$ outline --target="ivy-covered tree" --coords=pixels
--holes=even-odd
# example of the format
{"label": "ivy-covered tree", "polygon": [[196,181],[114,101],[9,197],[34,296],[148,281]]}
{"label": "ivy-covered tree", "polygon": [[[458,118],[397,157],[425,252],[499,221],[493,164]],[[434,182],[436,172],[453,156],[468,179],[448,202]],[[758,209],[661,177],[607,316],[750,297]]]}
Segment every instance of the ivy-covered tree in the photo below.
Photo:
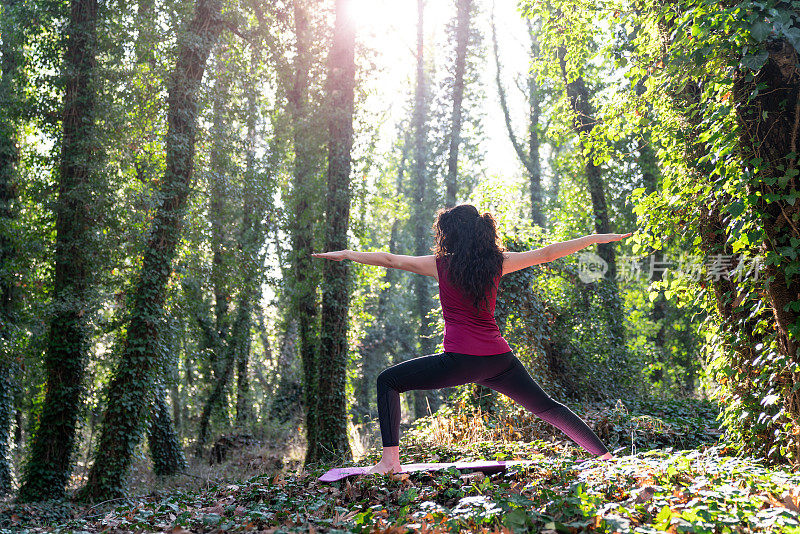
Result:
{"label": "ivy-covered tree", "polygon": [[471,0],[458,0],[456,3],[457,11],[455,35],[456,39],[454,70],[454,77],[452,87],[452,107],[447,169],[447,174],[445,180],[445,207],[455,206],[458,186],[458,179],[459,147],[461,143],[461,138],[465,77],[467,58],[467,48],[470,38],[470,24],[472,5]]}
{"label": "ivy-covered tree", "polygon": [[63,497],[72,468],[72,459],[78,431],[80,406],[84,389],[84,373],[89,345],[89,318],[93,312],[90,265],[93,248],[92,199],[96,191],[94,157],[97,152],[94,134],[98,8],[97,0],[76,0],[71,3],[66,35],[67,47],[63,68],[65,80],[56,214],[55,273],[53,293],[53,308],[45,358],[46,392],[26,464],[18,498],[27,501]]}
{"label": "ivy-covered tree", "polygon": [[118,496],[124,493],[123,484],[131,462],[134,450],[141,438],[145,413],[153,393],[152,383],[158,353],[158,329],[163,311],[166,283],[172,271],[172,262],[180,232],[191,183],[197,124],[197,94],[209,55],[221,32],[221,3],[217,0],[197,0],[193,15],[181,37],[170,89],[166,145],[167,165],[159,193],[161,202],[154,218],[136,285],[135,293],[121,359],[108,390],[108,399],[97,449],[87,482],[81,492],[81,498],[95,500]]}
{"label": "ivy-covered tree", "polygon": [[15,349],[17,336],[17,297],[15,269],[18,258],[18,239],[15,234],[14,228],[18,215],[16,184],[18,179],[19,150],[18,145],[20,112],[17,99],[20,89],[19,79],[23,68],[22,40],[16,11],[19,3],[15,0],[6,0],[1,5],[0,34],[2,38],[0,45],[0,350],[0,496],[11,492],[12,480],[9,452],[11,427],[14,415],[15,363],[20,357]]}
{"label": "ivy-covered tree", "polygon": [[[347,248],[347,235],[350,217],[350,183],[353,136],[353,123],[355,80],[355,26],[349,11],[350,0],[335,0],[336,15],[332,43],[328,59],[328,73],[326,91],[330,104],[328,119],[328,154],[325,250],[342,250]],[[314,448],[315,456],[306,456],[306,462],[347,460],[352,458],[347,432],[346,367],[348,356],[347,334],[349,321],[348,312],[351,287],[348,263],[326,261],[323,268],[322,320],[318,372],[317,444]]]}

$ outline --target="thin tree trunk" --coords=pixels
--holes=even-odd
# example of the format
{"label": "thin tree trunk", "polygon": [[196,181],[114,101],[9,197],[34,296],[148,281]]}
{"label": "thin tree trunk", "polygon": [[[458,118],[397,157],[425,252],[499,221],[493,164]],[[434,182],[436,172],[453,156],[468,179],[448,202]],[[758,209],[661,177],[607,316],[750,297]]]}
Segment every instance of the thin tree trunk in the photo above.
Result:
{"label": "thin tree trunk", "polygon": [[222,362],[223,366],[204,405],[201,414],[198,433],[198,439],[195,449],[195,456],[202,457],[205,452],[205,446],[207,442],[210,428],[211,417],[214,411],[221,406],[225,393],[227,387],[232,377],[236,362],[236,342],[241,334],[240,311],[237,311],[237,318],[235,322],[229,343],[224,346],[224,352]]}
{"label": "thin tree trunk", "polygon": [[211,278],[214,296],[213,324],[206,327],[208,341],[211,345],[211,368],[213,372],[210,382],[212,389],[202,409],[195,452],[198,457],[203,455],[212,416],[215,410],[221,406],[221,401],[232,375],[232,370],[236,362],[229,360],[236,356],[231,346],[237,342],[230,331],[229,305],[231,298],[230,240],[225,225],[230,218],[229,200],[231,187],[229,149],[225,142],[228,119],[225,108],[228,102],[230,81],[226,72],[225,60],[228,48],[226,44],[222,44],[216,56],[217,72],[214,88],[212,136],[213,140],[210,157],[210,187],[209,216],[211,224],[211,243],[212,255]]}
{"label": "thin tree trunk", "polygon": [[[325,250],[341,250],[346,248],[350,211],[350,185],[355,79],[355,25],[347,14],[350,0],[336,0],[336,15],[332,45],[328,61],[327,94],[330,100],[327,188]],[[349,263],[328,261],[323,264],[322,322],[319,367],[326,371],[318,373],[318,422],[316,456],[306,456],[306,462],[319,461],[343,461],[352,459],[347,433],[346,378],[346,366],[348,358],[347,336],[349,320],[348,314],[350,291]]]}
{"label": "thin tree trunk", "polygon": [[[658,190],[660,175],[656,153],[652,146],[652,141],[649,129],[644,128],[637,149],[638,154],[637,164],[642,175],[642,179],[647,195],[653,194]],[[665,346],[666,325],[665,320],[668,302],[663,293],[659,292],[653,304],[651,319],[659,324],[655,337],[655,344],[659,351],[659,360],[665,364]],[[657,268],[663,265],[663,253],[660,249],[652,251],[650,258],[652,269],[648,269],[648,273],[652,272],[651,282],[661,282],[663,275],[663,269]],[[645,89],[642,80],[636,84],[636,92],[639,97],[644,93]]]}
{"label": "thin tree trunk", "polygon": [[[277,349],[277,367],[280,371],[278,383],[274,388],[275,394],[272,399],[269,410],[269,418],[277,420],[282,423],[288,421],[297,405],[306,402],[305,398],[297,399],[297,392],[301,390],[300,385],[293,371],[293,363],[296,358],[299,340],[298,329],[298,321],[294,318],[290,318],[287,322],[285,332],[282,336]],[[274,390],[270,386],[268,390]]]}
{"label": "thin tree trunk", "polygon": [[[579,135],[590,134],[597,123],[584,80],[580,75],[570,81],[566,68],[567,49],[563,46],[558,51],[560,67],[567,94],[574,117],[575,129]],[[598,255],[606,262],[608,269],[603,279],[610,289],[608,312],[611,334],[614,338],[614,344],[623,349],[625,345],[624,315],[616,279],[617,272],[615,251],[613,243],[601,243],[597,245]],[[595,229],[597,233],[610,233],[610,223],[601,169],[594,162],[593,155],[589,154],[585,159],[585,170],[593,208]],[[583,148],[584,140],[581,136],[580,144]]]}
{"label": "thin tree trunk", "polygon": [[446,188],[445,207],[451,207],[455,205],[458,186],[458,164],[459,148],[461,140],[462,116],[462,106],[464,90],[464,79],[466,64],[467,47],[470,34],[470,13],[472,5],[471,0],[457,0],[456,56],[452,98],[453,104],[451,115],[451,130],[448,159],[448,172],[445,180]]}
{"label": "thin tree trunk", "polygon": [[255,71],[260,60],[257,50],[252,50],[250,88],[248,92],[247,147],[241,234],[239,238],[239,265],[244,274],[239,303],[246,311],[246,322],[243,326],[238,348],[236,424],[241,426],[250,422],[253,417],[253,407],[250,389],[249,372],[249,363],[251,348],[250,328],[252,321],[252,309],[258,294],[257,274],[262,262],[259,252],[265,235],[258,229],[262,228],[261,220],[265,214],[255,208],[256,191],[255,182],[257,178],[255,166],[256,116],[257,112]]}
{"label": "thin tree trunk", "polygon": [[[424,255],[430,253],[430,238],[428,230],[432,221],[432,214],[429,210],[430,202],[429,196],[434,192],[429,190],[427,128],[428,98],[424,67],[424,0],[418,0],[417,52],[416,84],[413,117],[414,145],[414,180],[413,215],[415,255]],[[422,354],[430,354],[433,350],[432,331],[427,315],[432,306],[429,283],[425,276],[415,276],[413,280],[416,300],[416,313],[419,323],[418,333]],[[414,390],[414,409],[416,417],[422,417],[428,413],[428,400],[424,390]]]}
{"label": "thin tree trunk", "polygon": [[10,450],[11,424],[13,419],[14,407],[14,397],[13,393],[14,383],[12,379],[13,374],[11,362],[4,360],[0,362],[0,497],[4,496],[11,492],[12,488],[12,477],[10,455]]}
{"label": "thin tree trunk", "polygon": [[154,473],[158,476],[172,476],[186,470],[187,466],[185,456],[177,435],[166,399],[167,393],[162,385],[158,385],[155,389],[153,400],[153,407],[152,418],[149,424],[148,443],[153,465]]}
{"label": "thin tree trunk", "polygon": [[[183,433],[182,408],[181,395],[177,383],[177,379],[171,381],[170,388],[170,394],[172,409],[172,415],[174,428],[179,440]],[[178,374],[178,370],[176,370],[176,375]]]}
{"label": "thin tree trunk", "polygon": [[[528,163],[527,167],[529,175],[529,190],[531,210],[531,219],[534,224],[544,228],[545,224],[543,209],[542,187],[541,182],[542,175],[540,155],[539,124],[541,115],[538,86],[535,74],[529,73],[528,79],[529,120],[528,129]],[[539,56],[539,47],[536,35],[528,19],[527,24],[531,42],[530,52],[532,61]]]}
{"label": "thin tree trunk", "polygon": [[210,419],[213,411],[220,407],[225,397],[226,388],[231,381],[236,364],[242,351],[249,350],[249,341],[250,319],[252,311],[250,289],[248,288],[241,291],[237,304],[236,316],[230,336],[230,340],[226,347],[223,369],[210,394],[204,406],[201,417],[198,442],[196,448],[196,454],[199,458],[204,455],[204,449],[208,437],[210,426]]}
{"label": "thin tree trunk", "polygon": [[231,163],[228,153],[231,148],[226,145],[228,117],[225,109],[230,98],[229,91],[230,80],[227,73],[226,58],[228,54],[228,46],[222,43],[216,55],[217,77],[214,84],[212,114],[213,122],[211,130],[212,146],[210,153],[210,188],[209,215],[211,226],[211,243],[212,255],[211,278],[214,296],[214,326],[215,334],[213,338],[216,343],[212,350],[212,368],[215,372],[214,380],[218,377],[220,364],[224,366],[224,361],[220,362],[220,357],[225,350],[229,327],[229,304],[231,299],[230,280],[231,273],[229,252],[231,248],[226,224],[230,217],[229,200],[231,181]]}
{"label": "thin tree trunk", "polygon": [[249,322],[238,354],[237,375],[237,389],[236,412],[235,422],[237,426],[244,426],[251,422],[253,418],[253,407],[250,388],[249,367],[249,363],[251,347],[251,342],[249,334]]}
{"label": "thin tree trunk", "polygon": [[90,314],[88,275],[90,271],[92,228],[90,205],[93,190],[92,177],[92,156],[95,152],[93,131],[96,93],[94,85],[98,4],[96,0],[73,0],[67,28],[68,42],[64,63],[65,87],[62,130],[58,201],[56,207],[55,277],[53,292],[53,312],[45,357],[46,393],[18,498],[23,501],[62,497],[71,472],[71,456],[74,449],[83,388],[85,360],[89,342],[87,320]]}
{"label": "thin tree trunk", "polygon": [[128,329],[121,358],[110,384],[107,405],[94,464],[90,470],[87,483],[81,492],[81,497],[89,500],[115,498],[123,494],[123,482],[128,472],[134,451],[141,437],[145,412],[149,408],[157,359],[158,329],[166,296],[166,285],[172,269],[172,262],[180,236],[192,179],[197,121],[198,92],[209,54],[220,34],[221,3],[217,0],[197,0],[192,20],[179,41],[177,60],[169,93],[168,126],[166,141],[166,169],[159,194],[161,202],[154,218],[137,281]]}
{"label": "thin tree trunk", "polygon": [[[386,287],[379,292],[376,316],[376,324],[371,327],[365,337],[362,373],[359,383],[359,389],[358,402],[364,413],[371,413],[373,393],[376,389],[376,380],[381,368],[387,361],[386,355],[390,350],[390,344],[386,341],[395,337],[394,327],[387,322],[389,310],[389,302],[391,295],[395,290],[395,284],[397,273],[397,269],[386,269],[383,278]],[[407,143],[404,143],[401,150],[401,156],[397,171],[396,182],[396,197],[401,198],[407,155]],[[397,253],[399,222],[396,217],[392,223],[389,242],[389,252],[393,254]]]}
{"label": "thin tree trunk", "polygon": [[21,407],[21,401],[17,397],[15,404],[15,417],[14,440],[15,445],[19,448],[23,446],[23,430],[24,424],[23,415],[23,411]]}
{"label": "thin tree trunk", "polygon": [[[544,219],[541,180],[541,162],[539,153],[540,145],[539,136],[540,106],[538,90],[535,75],[531,73],[528,78],[529,121],[528,126],[528,144],[527,151],[516,135],[513,129],[505,91],[501,79],[501,64],[495,24],[492,16],[491,24],[492,32],[493,49],[496,66],[496,74],[495,79],[500,103],[509,139],[521,163],[525,168],[529,178],[529,190],[531,206],[531,219],[534,224],[544,227],[545,223]],[[529,24],[529,30],[531,41],[531,59],[537,57],[539,47],[534,33]]]}

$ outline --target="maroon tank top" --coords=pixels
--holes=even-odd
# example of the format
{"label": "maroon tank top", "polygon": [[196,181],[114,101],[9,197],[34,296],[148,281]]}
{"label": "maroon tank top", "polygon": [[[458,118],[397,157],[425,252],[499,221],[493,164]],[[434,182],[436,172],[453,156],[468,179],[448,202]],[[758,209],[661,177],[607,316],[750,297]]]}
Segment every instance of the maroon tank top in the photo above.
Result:
{"label": "maroon tank top", "polygon": [[502,336],[494,318],[494,313],[497,289],[500,278],[498,274],[487,296],[488,302],[488,309],[478,309],[473,306],[471,299],[458,289],[449,283],[446,266],[450,258],[436,258],[436,263],[439,280],[439,292],[445,325],[443,345],[446,352],[453,352],[472,355],[492,355],[505,353],[511,350],[510,346]]}

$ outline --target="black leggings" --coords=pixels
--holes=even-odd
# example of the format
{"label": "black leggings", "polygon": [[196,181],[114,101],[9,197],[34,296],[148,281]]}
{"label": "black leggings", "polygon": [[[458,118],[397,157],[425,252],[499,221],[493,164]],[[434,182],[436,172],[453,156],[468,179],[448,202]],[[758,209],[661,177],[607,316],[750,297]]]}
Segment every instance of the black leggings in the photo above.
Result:
{"label": "black leggings", "polygon": [[377,397],[379,418],[383,447],[399,446],[400,406],[399,393],[411,390],[425,390],[456,386],[468,383],[476,383],[490,388],[507,396],[541,418],[559,429],[586,450],[596,455],[605,454],[608,450],[586,423],[567,407],[548,396],[534,380],[513,353],[510,351],[502,354],[487,356],[470,355],[448,352],[414,358],[388,368],[379,375],[377,381]]}

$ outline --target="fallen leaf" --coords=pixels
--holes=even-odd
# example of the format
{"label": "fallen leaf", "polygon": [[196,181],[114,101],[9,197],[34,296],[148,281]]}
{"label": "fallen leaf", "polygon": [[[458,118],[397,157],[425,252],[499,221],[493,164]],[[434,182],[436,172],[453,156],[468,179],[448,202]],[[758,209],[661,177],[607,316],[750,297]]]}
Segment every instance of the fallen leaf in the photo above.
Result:
{"label": "fallen leaf", "polygon": [[398,481],[404,481],[409,479],[410,475],[407,473],[391,473],[390,476],[391,480]]}

